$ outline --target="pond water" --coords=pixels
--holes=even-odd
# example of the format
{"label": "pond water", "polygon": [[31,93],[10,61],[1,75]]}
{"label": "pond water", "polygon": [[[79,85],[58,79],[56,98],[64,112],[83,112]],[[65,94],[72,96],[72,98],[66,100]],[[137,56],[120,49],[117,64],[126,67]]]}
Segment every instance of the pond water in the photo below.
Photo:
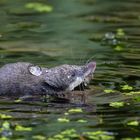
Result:
{"label": "pond water", "polygon": [[119,0],[115,1],[107,0],[49,0],[51,1],[39,0],[38,2],[51,5],[54,9],[50,12],[39,12],[32,9],[28,9],[26,5],[30,2],[34,2],[36,1],[23,0],[16,0],[12,1],[4,0],[0,0],[0,15],[1,19],[0,26],[0,66],[8,63],[20,61],[32,62],[41,66],[51,67],[65,63],[70,64],[84,64],[91,60],[97,61],[97,68],[94,77],[88,89],[84,91],[87,96],[87,104],[83,106],[78,106],[74,104],[55,103],[35,102],[21,102],[9,100],[0,101],[0,120],[1,128],[0,130],[1,138],[10,139],[17,139],[21,140],[25,139],[52,140],[69,140],[73,139],[88,140],[86,139],[105,140],[118,139],[127,140],[140,139],[140,85],[140,50],[139,46],[140,42],[140,0]]}

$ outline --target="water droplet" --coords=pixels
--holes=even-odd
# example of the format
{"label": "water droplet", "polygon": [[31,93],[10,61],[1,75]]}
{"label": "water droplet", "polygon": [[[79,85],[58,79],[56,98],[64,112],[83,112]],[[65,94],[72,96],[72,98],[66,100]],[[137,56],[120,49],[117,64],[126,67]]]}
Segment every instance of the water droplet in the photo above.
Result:
{"label": "water droplet", "polygon": [[115,38],[115,34],[111,32],[109,32],[105,34],[105,39],[107,39],[111,40]]}
{"label": "water droplet", "polygon": [[38,66],[29,66],[29,69],[30,73],[36,76],[40,76],[42,73],[42,71],[40,67]]}

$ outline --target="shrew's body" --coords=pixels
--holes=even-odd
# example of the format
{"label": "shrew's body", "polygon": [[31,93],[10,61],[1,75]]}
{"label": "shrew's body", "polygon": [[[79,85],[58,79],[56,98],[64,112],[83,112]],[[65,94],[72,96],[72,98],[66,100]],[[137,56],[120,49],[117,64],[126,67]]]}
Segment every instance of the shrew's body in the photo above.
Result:
{"label": "shrew's body", "polygon": [[0,95],[17,96],[15,95],[21,96],[26,95],[47,94],[51,95],[58,94],[62,92],[72,91],[73,89],[82,83],[90,82],[89,81],[96,67],[96,63],[95,62],[91,62],[87,64],[82,66],[72,65],[63,65],[48,69],[49,68],[44,68],[37,66],[34,65],[30,63],[24,62],[19,62],[15,63],[7,64],[0,68]]}

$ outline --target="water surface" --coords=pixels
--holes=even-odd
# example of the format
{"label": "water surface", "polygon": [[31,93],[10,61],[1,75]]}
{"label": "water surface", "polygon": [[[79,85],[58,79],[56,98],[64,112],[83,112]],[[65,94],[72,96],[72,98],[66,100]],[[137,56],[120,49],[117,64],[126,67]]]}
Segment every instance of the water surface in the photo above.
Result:
{"label": "water surface", "polygon": [[[60,140],[65,138],[70,139],[78,139],[82,140],[89,139],[95,139],[95,137],[99,139],[124,139],[129,137],[133,138],[140,137],[140,109],[139,96],[127,96],[123,93],[133,92],[139,92],[140,88],[140,59],[139,55],[140,51],[139,45],[140,41],[140,2],[137,0],[126,0],[122,1],[100,0],[95,1],[93,0],[52,0],[47,2],[44,0],[39,1],[53,6],[53,11],[49,13],[41,13],[31,10],[27,10],[24,5],[31,1],[14,0],[16,1],[1,0],[0,3],[0,14],[1,18],[0,27],[0,66],[12,62],[25,61],[34,63],[43,66],[50,67],[66,63],[69,64],[83,64],[91,60],[95,60],[97,63],[97,67],[93,81],[91,81],[90,88],[84,91],[88,95],[87,100],[87,105],[83,106],[78,106],[74,104],[64,104],[37,102],[14,102],[11,100],[2,100],[0,103],[0,118],[1,126],[4,130],[1,131],[1,136],[12,139],[47,139]],[[120,34],[114,44],[112,39],[105,38],[104,36],[110,33],[116,36]],[[6,130],[2,127],[6,119],[10,125],[10,129]],[[125,103],[120,107],[112,106],[112,102]],[[19,131],[15,131],[18,124],[24,127]],[[13,117],[3,117],[2,114],[9,115]],[[78,110],[71,111],[71,109],[76,109]],[[126,89],[122,88],[126,85]],[[133,89],[129,88],[130,85]]]}

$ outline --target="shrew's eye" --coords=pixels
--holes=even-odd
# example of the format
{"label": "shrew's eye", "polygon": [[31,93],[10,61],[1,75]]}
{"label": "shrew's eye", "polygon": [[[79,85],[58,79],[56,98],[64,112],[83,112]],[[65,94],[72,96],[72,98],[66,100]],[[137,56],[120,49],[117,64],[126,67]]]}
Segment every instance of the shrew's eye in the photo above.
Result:
{"label": "shrew's eye", "polygon": [[75,72],[70,73],[67,77],[70,78],[76,77],[74,76],[76,75]]}

